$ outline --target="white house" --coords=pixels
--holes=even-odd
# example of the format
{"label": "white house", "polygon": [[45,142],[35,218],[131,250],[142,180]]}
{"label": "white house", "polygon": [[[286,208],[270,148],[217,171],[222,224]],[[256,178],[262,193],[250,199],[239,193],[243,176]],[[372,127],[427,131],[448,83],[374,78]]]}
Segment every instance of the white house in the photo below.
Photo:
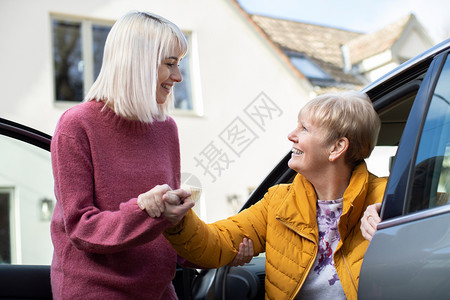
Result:
{"label": "white house", "polygon": [[[232,215],[256,186],[291,147],[286,135],[296,126],[297,112],[306,101],[333,85],[299,69],[292,56],[312,62],[313,67],[331,66],[325,58],[313,56],[299,48],[287,46],[291,42],[314,49],[291,31],[304,23],[273,19],[275,27],[265,27],[262,21],[270,18],[248,15],[235,0],[161,0],[77,0],[0,0],[0,33],[2,46],[0,50],[0,82],[2,94],[0,101],[0,117],[24,124],[52,135],[59,117],[66,109],[78,103],[94,79],[101,62],[101,48],[109,28],[117,18],[131,10],[141,10],[154,12],[174,22],[185,32],[190,44],[190,50],[183,64],[184,83],[176,89],[177,107],[172,113],[179,127],[182,158],[182,182],[202,188],[202,196],[195,209],[204,220],[213,221]],[[54,201],[51,171],[47,154],[33,155],[30,161],[14,159],[19,150],[15,142],[0,137],[0,195],[4,194],[10,203],[9,214],[12,235],[11,242],[12,262],[49,263],[52,256],[47,218],[42,218],[42,209],[48,209]],[[329,75],[337,70],[351,81],[342,83],[333,78],[338,88],[358,88],[365,83],[360,79],[364,74],[347,74],[348,70],[363,70],[368,57],[356,62],[350,55],[350,65],[343,58],[329,69],[321,70]],[[410,28],[397,44],[402,58],[412,54],[409,50],[420,51],[429,44],[419,47],[414,43],[416,26]],[[27,180],[19,182],[18,169],[27,171]],[[277,26],[288,22],[291,26],[275,32],[270,31]],[[39,181],[40,189],[29,189],[28,182]],[[286,45],[276,39],[287,32],[291,35],[282,38]],[[365,35],[359,33],[343,34],[357,38]],[[348,49],[352,49],[351,40],[346,38]],[[327,37],[316,33],[316,39]],[[327,48],[327,41],[323,40],[323,48]]]}
{"label": "white house", "polygon": [[[188,86],[185,91],[193,109],[177,109],[172,114],[178,124],[181,144],[183,180],[202,185],[202,198],[197,205],[197,211],[205,219],[211,221],[231,215],[252,190],[291,147],[286,137],[296,123],[298,109],[313,95],[309,82],[294,75],[294,70],[280,58],[277,52],[248,20],[247,16],[235,1],[227,0],[158,1],[154,0],[121,0],[73,1],[49,0],[32,1],[24,0],[0,0],[0,34],[2,41],[0,52],[0,73],[2,96],[0,103],[0,117],[24,124],[52,135],[61,112],[78,103],[57,97],[77,98],[88,86],[98,65],[95,57],[96,49],[107,27],[129,10],[142,10],[154,12],[174,22],[186,33],[191,46],[184,78]],[[26,191],[27,183],[12,182],[10,174],[18,170],[4,162],[0,171],[0,186],[7,187],[13,203],[10,214],[16,238],[12,241],[13,261],[30,263],[31,257],[39,263],[49,263],[52,253],[36,245],[49,240],[48,221],[41,221],[38,217],[39,204],[43,197],[54,199],[51,172],[47,172],[48,192],[39,196]],[[15,152],[8,154],[2,145],[2,159],[13,156]],[[59,78],[67,75],[73,76],[71,80]],[[46,229],[33,230],[44,224]],[[61,60],[70,65],[61,67]]]}

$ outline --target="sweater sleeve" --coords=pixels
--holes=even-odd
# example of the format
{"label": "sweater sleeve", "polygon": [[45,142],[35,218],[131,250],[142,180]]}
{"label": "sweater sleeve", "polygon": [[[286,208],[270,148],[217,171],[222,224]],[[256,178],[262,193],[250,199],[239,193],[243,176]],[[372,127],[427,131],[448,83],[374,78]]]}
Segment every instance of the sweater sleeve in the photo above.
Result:
{"label": "sweater sleeve", "polygon": [[254,255],[265,251],[266,232],[267,220],[267,203],[271,193],[269,191],[264,198],[254,205],[247,209],[227,219],[210,224],[206,224],[200,220],[193,210],[190,210],[180,223],[173,227],[167,228],[164,234],[174,248],[181,256],[194,263],[209,268],[216,268],[230,263],[234,258],[244,237],[252,239],[254,247]]}
{"label": "sweater sleeve", "polygon": [[115,211],[100,210],[96,205],[94,189],[94,178],[88,138],[80,131],[68,135],[57,128],[51,144],[52,165],[55,183],[55,193],[57,200],[57,206],[55,210],[53,226],[63,226],[63,230],[77,248],[88,252],[105,254],[119,252],[145,243],[157,238],[170,223],[164,217],[156,218],[150,218],[145,212],[139,209],[136,198],[127,199],[121,204],[119,209]]}

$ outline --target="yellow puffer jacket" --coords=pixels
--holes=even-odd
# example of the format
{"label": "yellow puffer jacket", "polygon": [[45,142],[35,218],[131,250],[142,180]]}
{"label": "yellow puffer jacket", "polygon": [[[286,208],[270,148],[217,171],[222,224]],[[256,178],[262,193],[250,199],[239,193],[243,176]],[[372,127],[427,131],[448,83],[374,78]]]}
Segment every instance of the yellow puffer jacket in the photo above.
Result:
{"label": "yellow puffer jacket", "polygon": [[[301,288],[315,260],[318,250],[318,232],[316,216],[316,204],[317,198],[313,186],[298,173],[292,184],[277,185],[269,189],[263,199],[249,208],[230,218],[207,225],[198,218],[191,209],[185,217],[177,226],[166,230],[165,235],[179,254],[193,263],[207,267],[216,268],[227,264],[232,261],[243,238],[247,237],[253,240],[255,254],[266,252],[266,272],[265,285],[266,299],[294,299]],[[344,194],[343,212],[340,218],[339,225],[340,240],[334,255],[335,266],[347,299],[356,299],[361,265],[368,243],[361,235],[360,220],[367,206],[382,200],[387,178],[379,178],[367,172],[366,163],[361,163],[353,172],[349,185]]]}

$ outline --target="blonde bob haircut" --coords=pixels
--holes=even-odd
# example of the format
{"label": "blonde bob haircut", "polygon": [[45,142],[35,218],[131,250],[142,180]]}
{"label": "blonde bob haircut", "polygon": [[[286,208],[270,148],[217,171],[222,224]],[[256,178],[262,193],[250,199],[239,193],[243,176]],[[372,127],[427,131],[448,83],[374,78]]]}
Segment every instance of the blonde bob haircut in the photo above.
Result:
{"label": "blonde bob haircut", "polygon": [[105,45],[102,66],[98,77],[85,97],[85,101],[102,101],[112,107],[116,114],[125,118],[138,120],[142,122],[165,121],[169,108],[173,103],[173,93],[171,92],[165,104],[157,104],[156,96],[159,67],[163,59],[175,55],[181,59],[187,53],[188,45],[185,37],[181,30],[173,23],[155,14],[134,11],[126,14],[115,23],[107,37]]}
{"label": "blonde bob haircut", "polygon": [[300,119],[305,118],[318,127],[325,129],[325,142],[331,144],[340,138],[345,137],[349,140],[349,146],[346,152],[345,157],[346,161],[350,166],[354,167],[370,155],[377,142],[379,132],[381,124],[379,117],[373,107],[372,103],[366,94],[357,92],[346,92],[342,93],[332,93],[320,95],[308,102],[300,111],[299,115]]}

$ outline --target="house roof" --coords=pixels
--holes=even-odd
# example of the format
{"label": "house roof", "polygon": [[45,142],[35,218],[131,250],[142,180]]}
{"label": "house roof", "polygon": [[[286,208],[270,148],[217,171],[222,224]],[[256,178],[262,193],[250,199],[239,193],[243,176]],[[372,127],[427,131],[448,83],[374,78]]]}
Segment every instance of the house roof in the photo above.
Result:
{"label": "house roof", "polygon": [[327,73],[338,83],[356,85],[360,85],[363,83],[356,77],[343,71],[344,65],[341,46],[362,35],[362,33],[312,24],[280,19],[257,15],[250,15],[251,18],[257,26],[261,28],[268,38],[285,52],[294,52],[303,54]]}
{"label": "house roof", "polygon": [[278,19],[257,15],[250,16],[254,22],[263,29],[267,36],[284,50],[293,51],[303,53],[311,57],[331,63],[337,66],[343,67],[343,61],[340,47],[344,44],[348,43],[349,41],[362,35],[361,33],[317,25],[287,20]]}
{"label": "house roof", "polygon": [[[336,85],[352,85],[355,87],[360,87],[366,83],[361,76],[346,72],[344,70],[345,63],[343,55],[342,46],[346,45],[352,66],[367,58],[391,48],[404,31],[406,27],[413,18],[416,22],[414,15],[411,14],[380,30],[369,34],[307,23],[281,19],[258,15],[249,15],[250,19],[259,27],[269,40],[283,51],[287,56],[289,52],[299,53],[304,55],[314,63],[320,67],[334,79]],[[321,86],[327,86],[327,84],[323,85],[319,80],[312,83]]]}
{"label": "house roof", "polygon": [[390,49],[403,33],[405,28],[410,21],[416,20],[414,15],[410,14],[387,26],[375,32],[367,34],[361,35],[347,42],[347,45],[349,49],[351,64],[355,64],[367,58]]}

